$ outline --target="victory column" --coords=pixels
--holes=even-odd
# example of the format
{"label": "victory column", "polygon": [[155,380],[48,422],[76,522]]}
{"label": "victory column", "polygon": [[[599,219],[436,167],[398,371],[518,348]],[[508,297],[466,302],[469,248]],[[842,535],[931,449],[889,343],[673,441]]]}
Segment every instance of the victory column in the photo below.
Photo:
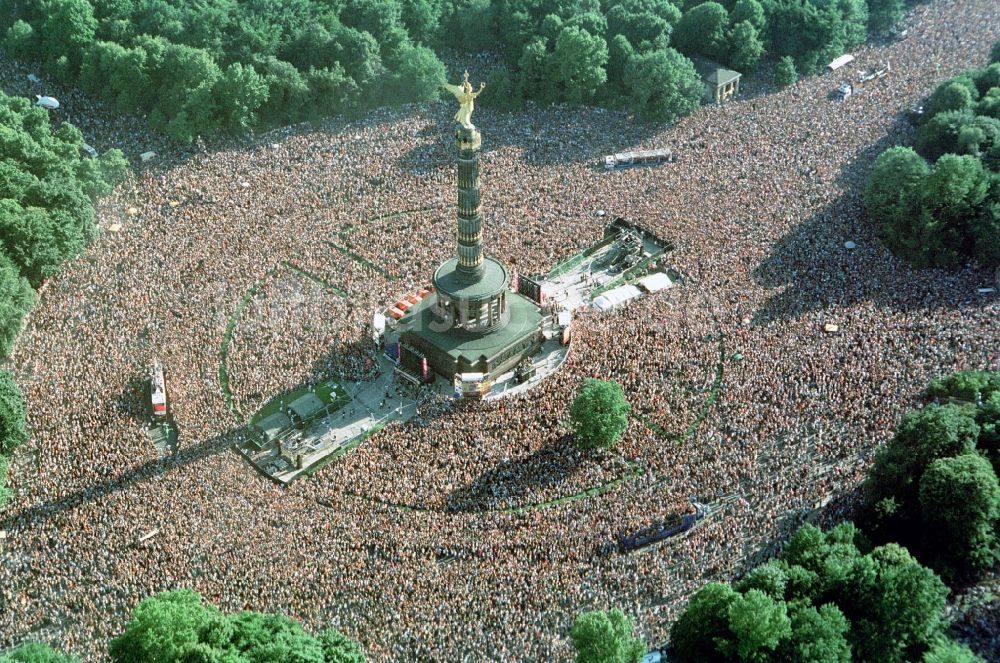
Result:
{"label": "victory column", "polygon": [[457,243],[456,255],[439,266],[433,277],[434,293],[415,306],[401,335],[400,360],[407,367],[417,371],[426,363],[438,374],[451,381],[459,374],[482,374],[485,380],[495,378],[538,350],[542,343],[542,313],[534,302],[510,290],[510,277],[507,268],[496,259],[485,256],[482,244],[482,221],[479,211],[481,200],[479,170],[480,134],[471,121],[475,99],[486,85],[481,83],[478,91],[473,89],[466,72],[461,85],[444,85],[461,104],[453,119],[460,125],[455,135],[458,152],[458,203],[456,237]]}

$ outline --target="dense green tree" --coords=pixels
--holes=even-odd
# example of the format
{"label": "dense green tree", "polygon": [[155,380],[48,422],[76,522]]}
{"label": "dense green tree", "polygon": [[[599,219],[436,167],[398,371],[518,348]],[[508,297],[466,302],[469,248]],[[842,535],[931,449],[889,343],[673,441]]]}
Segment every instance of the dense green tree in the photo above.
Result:
{"label": "dense green tree", "polygon": [[709,1],[693,6],[685,12],[674,30],[673,43],[680,51],[690,54],[700,54],[716,60],[723,60],[727,49],[726,31],[729,25],[729,17],[725,7],[716,2]]}
{"label": "dense green tree", "polygon": [[[498,0],[302,0],[274,1],[203,0],[192,4],[170,0],[12,0],[13,10],[1,20],[8,52],[25,59],[42,59],[52,74],[80,80],[83,87],[124,111],[146,114],[153,126],[184,142],[220,131],[236,132],[340,112],[353,112],[377,103],[426,100],[438,65],[414,47],[454,47],[475,52],[498,47],[510,56],[510,80],[517,93],[507,105],[524,96],[545,103],[563,101],[628,106],[650,120],[667,120],[689,111],[700,96],[693,94],[686,69],[667,49],[672,40],[680,50],[704,55],[746,72],[755,69],[766,47],[778,56],[792,56],[803,73],[864,37],[867,24],[875,26],[898,10],[899,0],[872,0],[870,16],[865,0],[735,0],[676,3],[669,0]],[[967,152],[989,152],[989,138],[974,126],[961,137]],[[990,97],[982,113],[1000,112],[1000,97]],[[981,73],[976,80],[986,98],[991,74]],[[631,81],[625,81],[629,61],[634,61]],[[666,81],[664,93],[648,87]],[[349,102],[327,103],[338,97]]]}
{"label": "dense green tree", "polygon": [[929,99],[925,113],[925,118],[932,118],[939,113],[950,111],[960,111],[971,110],[978,99],[978,91],[972,80],[955,77],[939,85]]}
{"label": "dense green tree", "polygon": [[1000,372],[978,371],[959,371],[932,379],[926,390],[927,395],[936,399],[947,398],[955,398],[972,403],[988,399],[993,393],[1000,392]]}
{"label": "dense green tree", "polygon": [[[97,228],[94,222],[94,213],[93,202],[87,194],[84,184],[75,178],[75,173],[56,173],[40,180],[27,191],[23,203],[23,207],[36,207],[46,209],[55,220],[58,216],[58,223],[74,227],[60,231],[68,238],[72,238],[79,234],[86,243],[97,237]],[[75,242],[69,242],[66,256],[74,255]]]}
{"label": "dense green tree", "polygon": [[439,39],[441,16],[444,3],[433,0],[401,0],[401,19],[411,38],[417,44],[428,46],[433,46]]}
{"label": "dense green tree", "polygon": [[359,643],[347,637],[339,631],[331,628],[320,632],[317,637],[320,643],[326,663],[365,663],[365,657]]}
{"label": "dense green tree", "polygon": [[520,96],[517,87],[517,83],[509,71],[505,70],[494,70],[489,78],[479,101],[490,108],[505,111],[520,110],[523,106],[523,101]]}
{"label": "dense green tree", "polygon": [[786,590],[788,579],[786,571],[787,565],[781,564],[775,559],[754,568],[745,575],[735,586],[737,590],[744,593],[752,589],[758,590],[775,600],[782,600],[786,598]]}
{"label": "dense green tree", "polygon": [[705,585],[691,596],[685,609],[678,617],[671,629],[671,643],[680,660],[685,661],[711,662],[723,660],[723,656],[717,648],[717,643],[731,641],[733,637],[729,623],[729,608],[740,595],[728,585],[713,582]]}
{"label": "dense green tree", "polygon": [[110,655],[116,663],[165,661],[236,663],[362,663],[365,659],[358,645],[335,630],[325,631],[317,638],[306,633],[298,623],[283,615],[243,612],[227,617],[212,606],[203,603],[198,595],[188,589],[159,594],[140,603],[134,610],[131,620],[122,634],[111,642]]}
{"label": "dense green tree", "polygon": [[305,78],[292,64],[272,56],[255,61],[255,69],[261,72],[268,90],[267,99],[258,110],[258,116],[266,126],[276,126],[293,122],[302,116],[303,110],[310,97],[310,90]]}
{"label": "dense green tree", "polygon": [[968,71],[972,79],[980,96],[987,93],[992,88],[1000,87],[1000,63],[993,63],[982,69]]}
{"label": "dense green tree", "polygon": [[[990,267],[1000,266],[1000,195],[994,194],[991,201],[984,205],[970,223],[970,227],[974,242],[973,255],[983,266]],[[998,180],[995,174],[993,178],[994,183]],[[994,190],[998,186],[994,184]]]}
{"label": "dense green tree", "polygon": [[866,42],[869,18],[869,8],[866,0],[837,0],[836,7],[840,15],[840,27],[842,32],[834,37],[833,43],[837,48],[848,47]]}
{"label": "dense green tree", "polygon": [[554,50],[550,57],[550,67],[556,83],[562,88],[562,97],[571,103],[582,103],[592,100],[597,91],[605,83],[607,75],[604,67],[608,60],[608,46],[601,37],[592,35],[582,28],[568,26],[561,30],[555,42]]}
{"label": "dense green tree", "polygon": [[1000,392],[993,392],[988,398],[984,398],[982,405],[976,412],[976,419],[981,428],[977,448],[984,452],[1000,477]]}
{"label": "dense green tree", "polygon": [[74,657],[60,653],[47,645],[39,643],[31,643],[29,644],[21,645],[5,655],[0,656],[0,663],[79,663],[79,660]]}
{"label": "dense green tree", "polygon": [[[38,287],[43,279],[56,272],[64,256],[63,251],[78,252],[83,246],[83,240],[78,231],[69,238],[63,233],[78,230],[71,224],[67,227],[57,223],[44,208],[33,207],[23,208],[11,199],[0,199],[0,250],[4,250],[17,266],[21,273],[33,287]],[[72,248],[64,245],[71,244]]]}
{"label": "dense green tree", "polygon": [[105,42],[94,42],[85,53],[81,74],[81,82],[84,89],[92,93],[104,96],[120,111],[149,111],[156,106],[158,90],[154,87],[151,77],[151,61],[145,48],[138,46],[134,48],[124,48],[117,44]]}
{"label": "dense green tree", "polygon": [[921,155],[933,162],[945,153],[956,153],[959,149],[959,136],[964,128],[971,126],[976,118],[971,109],[956,111],[946,111],[937,113],[919,128],[915,142],[915,148]]}
{"label": "dense green tree", "polygon": [[132,17],[136,34],[154,34],[174,43],[179,43],[183,40],[186,27],[185,22],[186,17],[183,6],[179,4],[172,4],[163,0],[145,0],[140,3]]}
{"label": "dense green tree", "polygon": [[779,653],[779,659],[791,663],[848,663],[852,660],[850,643],[846,637],[850,629],[850,624],[842,612],[835,604],[829,603],[821,605],[818,609],[804,601],[797,601],[789,604],[789,614],[791,625],[791,636],[782,643]]}
{"label": "dense green tree", "polygon": [[968,647],[957,642],[941,638],[934,642],[930,649],[925,653],[922,659],[922,663],[986,663],[984,660],[972,652]]}
{"label": "dense green tree", "polygon": [[730,14],[730,19],[733,25],[743,22],[749,22],[760,34],[766,28],[766,19],[763,7],[758,0],[737,0]]}
{"label": "dense green tree", "polygon": [[894,147],[884,152],[875,160],[864,195],[866,210],[893,250],[918,264],[928,264],[932,258],[930,254],[931,248],[926,232],[918,232],[917,224],[923,201],[922,193],[924,184],[930,173],[930,168],[926,161],[909,147]]}
{"label": "dense green tree", "polygon": [[843,523],[825,532],[812,525],[803,526],[794,534],[785,547],[780,561],[787,566],[786,575],[789,581],[785,592],[792,598],[806,600],[815,603],[820,603],[841,597],[852,583],[852,575],[861,556],[859,545],[865,542],[858,529],[851,523]]}
{"label": "dense green tree", "polygon": [[[824,532],[808,524],[798,530],[787,543],[779,559],[767,563],[768,570],[750,572],[734,589],[717,583],[708,584],[693,595],[671,630],[671,641],[678,660],[695,662],[733,661],[842,662],[858,660],[894,663],[916,660],[943,636],[942,613],[948,590],[934,572],[918,563],[905,549],[893,543],[867,552],[867,539],[849,522]],[[791,598],[786,602],[777,596],[782,593]]]}
{"label": "dense green tree", "polygon": [[337,40],[331,50],[335,60],[326,66],[335,71],[339,62],[346,75],[354,81],[360,89],[365,90],[377,84],[386,72],[386,67],[383,61],[383,57],[380,53],[380,43],[369,33],[349,28],[342,28],[337,35]]}
{"label": "dense green tree", "polygon": [[571,631],[571,637],[576,654],[576,663],[636,663],[646,651],[645,645],[633,636],[633,623],[619,610],[615,609],[609,612],[587,612],[578,616]]}
{"label": "dense green tree", "polygon": [[846,599],[839,604],[852,624],[851,634],[852,648],[857,659],[898,663],[913,660],[941,634],[943,626],[942,615],[949,590],[934,572],[918,563],[905,548],[894,543],[874,549],[871,554],[855,565]]}
{"label": "dense green tree", "polygon": [[769,661],[781,641],[790,637],[792,633],[791,624],[784,601],[775,600],[757,589],[751,589],[737,596],[728,607],[727,612],[729,628],[734,637],[734,641],[725,643],[723,651],[733,658],[743,661]]}
{"label": "dense green tree", "polygon": [[536,100],[541,103],[553,103],[559,98],[559,91],[550,74],[550,61],[546,43],[543,39],[536,39],[526,45],[518,61],[519,77],[518,88],[522,97]]}
{"label": "dense green tree", "polygon": [[575,435],[575,443],[579,448],[587,450],[612,447],[628,426],[628,414],[631,408],[626,400],[621,385],[614,381],[607,381],[587,378],[579,390],[570,409],[570,417]]}
{"label": "dense green tree", "polygon": [[902,19],[904,15],[905,5],[904,0],[868,0],[869,14],[868,26],[871,31],[878,32],[887,30],[897,25]]}
{"label": "dense green tree", "polygon": [[986,116],[977,116],[967,127],[963,127],[959,133],[955,152],[959,154],[967,154],[977,157],[982,163],[985,168],[995,171],[1000,167],[1000,159],[996,159],[997,150],[1000,146],[1000,119]]}
{"label": "dense green tree", "polygon": [[34,59],[39,54],[39,40],[32,26],[24,20],[17,20],[7,31],[3,44],[8,53],[12,57],[25,60]]}
{"label": "dense green tree", "polygon": [[33,173],[29,172],[17,161],[11,158],[0,159],[0,198],[20,201],[24,199],[27,192],[38,184],[38,179]]}
{"label": "dense green tree", "polygon": [[1000,517],[1000,488],[995,471],[989,461],[976,453],[966,453],[958,456],[938,459],[930,463],[920,480],[919,493],[924,543],[923,547],[932,566],[943,573],[976,574],[992,566],[1000,555],[1000,546],[997,539],[997,522]]}
{"label": "dense green tree", "polygon": [[749,21],[743,21],[733,25],[727,36],[727,52],[726,63],[738,71],[748,73],[755,72],[764,52],[764,47],[757,30]]}
{"label": "dense green tree", "polygon": [[132,616],[123,633],[110,642],[109,653],[114,663],[172,663],[182,659],[186,652],[198,644],[203,630],[212,628],[213,623],[225,619],[214,606],[204,604],[199,596],[189,589],[165,592],[140,602],[133,610]]}
{"label": "dense green tree", "polygon": [[443,40],[450,46],[471,52],[480,52],[492,46],[497,36],[493,29],[494,21],[493,17],[494,9],[490,0],[455,0],[445,4],[445,12],[442,18],[442,28]]}
{"label": "dense green tree", "polygon": [[1000,62],[1000,40],[997,40],[993,45],[991,49],[990,56],[990,63],[996,63]]}
{"label": "dense green tree", "polygon": [[241,612],[222,620],[214,620],[203,631],[200,638],[201,642],[210,644],[217,650],[238,652],[241,663],[271,663],[277,661],[292,663],[324,663],[325,659],[322,645],[316,638],[304,632],[298,623],[283,615],[248,612]]}
{"label": "dense green tree", "polygon": [[[286,42],[279,50],[277,57],[290,63],[301,72],[313,68],[320,68],[331,64],[345,47],[348,54],[357,46],[356,42],[362,33],[346,28],[337,20],[325,22],[311,21],[298,26],[287,38]],[[362,50],[361,57],[380,58],[377,42],[373,44],[364,44],[369,47]]]}
{"label": "dense green tree", "polygon": [[338,63],[333,68],[311,69],[306,73],[306,83],[309,90],[309,99],[305,114],[312,119],[317,119],[333,113],[341,113],[357,107],[360,94],[360,88]]}
{"label": "dense green tree", "polygon": [[250,15],[235,18],[224,33],[218,47],[222,53],[220,62],[248,64],[262,58],[275,57],[282,45],[283,30],[280,24],[269,21],[264,16]]}
{"label": "dense green tree", "polygon": [[[403,27],[401,3],[396,0],[345,0],[339,15],[344,25],[366,33],[377,39],[383,58],[395,50],[408,38]],[[480,0],[469,0],[470,5]]]}
{"label": "dense green tree", "polygon": [[[990,265],[992,248],[988,245],[993,231],[987,205],[991,177],[976,157],[969,155],[958,156],[951,154],[943,155],[932,170],[907,148],[892,148],[876,159],[866,192],[866,204],[870,215],[879,227],[890,248],[916,265],[934,265],[947,266],[956,264],[965,256],[974,254],[977,246],[976,230],[982,230],[983,256]],[[964,132],[957,125],[945,126],[946,120],[935,119],[921,130],[921,136],[927,140],[919,145],[924,149],[934,152],[940,144],[959,140]]]}
{"label": "dense green tree", "polygon": [[675,26],[681,18],[681,13],[677,6],[667,0],[627,0],[613,4],[607,12],[608,36],[623,35],[633,46],[644,42],[653,43],[662,38],[669,39]]}
{"label": "dense green tree", "polygon": [[13,378],[12,374],[6,369],[0,369],[0,456],[7,456],[28,439],[26,417],[26,409],[23,397]]}
{"label": "dense green tree", "polygon": [[[0,455],[0,513],[9,504],[13,494],[11,490],[6,485],[9,468],[9,461],[8,456]],[[0,657],[0,663],[3,663],[3,659]]]}
{"label": "dense green tree", "polygon": [[919,510],[918,493],[920,479],[926,467],[935,459],[973,452],[979,435],[979,428],[970,409],[952,405],[930,405],[920,410],[908,412],[904,417],[893,438],[878,454],[865,482],[869,520],[881,540],[908,541],[913,532],[919,531]]}
{"label": "dense green tree", "polygon": [[790,56],[786,55],[778,59],[774,67],[774,77],[775,81],[778,85],[783,87],[794,84],[798,80],[794,59]]}
{"label": "dense green tree", "polygon": [[[39,32],[41,53],[46,66],[55,72],[65,82],[72,80],[79,72],[83,51],[94,39],[97,28],[97,21],[94,15],[92,4],[87,0],[41,0],[41,12],[46,16]],[[65,58],[65,64],[59,64],[60,58]]]}
{"label": "dense green tree", "polygon": [[797,71],[804,74],[812,73],[819,63],[821,54],[831,50],[836,51],[842,49],[844,45],[835,43],[836,39],[843,34],[843,29],[841,16],[835,4],[831,3],[822,8],[807,0],[773,0],[769,5],[768,24],[766,32],[766,39],[771,45],[772,52],[778,56],[790,55],[795,59]]}
{"label": "dense green tree", "polygon": [[552,44],[564,26],[564,21],[562,17],[557,14],[549,14],[544,17],[539,25],[538,31],[538,35],[541,39],[545,40],[547,44]]}
{"label": "dense green tree", "polygon": [[673,49],[667,48],[634,55],[628,62],[625,71],[625,86],[630,98],[630,108],[644,119],[660,122],[672,122],[698,107],[704,92],[704,86],[691,61]]}
{"label": "dense green tree", "polygon": [[441,92],[441,87],[446,77],[445,67],[432,50],[423,46],[406,46],[402,48],[401,61],[393,67],[394,73],[392,83],[387,87],[391,98],[395,97],[417,101],[429,101],[439,99]]}
{"label": "dense green tree", "polygon": [[250,65],[244,66],[238,62],[229,65],[222,74],[213,87],[212,94],[223,127],[229,132],[240,134],[248,131],[257,124],[257,112],[267,100],[269,89],[267,81]]}
{"label": "dense green tree", "polygon": [[4,252],[0,252],[0,357],[5,357],[9,355],[16,336],[20,329],[23,316],[30,309],[34,302],[35,294],[26,278],[21,276],[17,267]]}
{"label": "dense green tree", "polygon": [[971,253],[971,223],[986,200],[989,189],[989,177],[981,162],[973,156],[946,154],[939,158],[924,184],[923,194],[923,211],[931,215],[940,232],[941,244],[935,256],[935,264],[947,266],[958,264],[963,257]]}
{"label": "dense green tree", "polygon": [[564,27],[576,27],[586,31],[588,34],[599,37],[608,33],[607,20],[602,13],[589,12],[573,15],[565,22]]}

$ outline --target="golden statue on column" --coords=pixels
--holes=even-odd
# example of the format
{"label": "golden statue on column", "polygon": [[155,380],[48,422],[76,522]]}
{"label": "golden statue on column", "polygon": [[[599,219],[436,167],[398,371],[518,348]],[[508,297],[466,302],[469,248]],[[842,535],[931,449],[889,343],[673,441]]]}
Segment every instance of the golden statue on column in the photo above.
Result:
{"label": "golden statue on column", "polygon": [[443,86],[452,93],[459,102],[460,106],[459,110],[455,114],[454,119],[464,127],[468,129],[474,129],[474,125],[471,122],[471,116],[474,109],[474,100],[481,92],[485,87],[485,83],[481,82],[479,90],[474,92],[472,86],[469,81],[469,74],[466,69],[463,81],[461,85],[454,85],[446,83]]}

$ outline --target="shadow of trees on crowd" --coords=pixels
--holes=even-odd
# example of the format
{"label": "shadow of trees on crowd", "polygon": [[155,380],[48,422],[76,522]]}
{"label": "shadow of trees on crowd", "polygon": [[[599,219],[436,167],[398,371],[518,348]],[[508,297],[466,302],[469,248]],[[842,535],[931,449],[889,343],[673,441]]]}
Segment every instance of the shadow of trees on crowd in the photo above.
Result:
{"label": "shadow of trees on crowd", "polygon": [[[856,153],[851,161],[838,175],[837,182],[848,192],[831,201],[797,225],[775,243],[766,257],[753,269],[751,276],[756,283],[768,289],[785,287],[782,292],[770,296],[754,314],[754,324],[765,324],[773,321],[794,319],[806,313],[870,301],[883,308],[901,311],[987,305],[988,299],[976,297],[974,290],[985,278],[969,269],[953,272],[936,269],[917,269],[893,255],[878,237],[878,230],[863,210],[863,190],[873,162],[884,150],[898,144],[908,144],[913,130],[903,113],[899,113],[887,136]],[[869,278],[873,274],[884,274],[893,278],[874,282]],[[857,246],[853,251],[844,247],[845,241],[854,241]]]}
{"label": "shadow of trees on crowd", "polygon": [[562,483],[573,474],[580,464],[582,457],[571,444],[572,436],[567,434],[524,457],[507,460],[483,472],[470,485],[454,490],[448,495],[445,508],[449,511],[474,512],[494,508],[496,500],[517,499],[534,490],[550,488]]}
{"label": "shadow of trees on crowd", "polygon": [[[523,149],[522,162],[535,166],[561,165],[581,162],[596,166],[608,154],[642,148],[671,147],[648,142],[668,127],[662,124],[642,122],[618,112],[594,107],[561,105],[541,106],[530,104],[523,110],[506,112],[480,107],[476,107],[474,119],[483,136],[482,158],[488,161],[491,152],[508,146]],[[414,109],[429,125],[418,131],[416,136],[425,140],[407,152],[399,161],[399,166],[413,173],[424,174],[454,163],[455,149],[453,138],[456,126],[453,118],[454,104],[435,102]],[[598,119],[604,125],[600,131],[595,131],[594,124]]]}
{"label": "shadow of trees on crowd", "polygon": [[149,460],[136,467],[130,468],[117,476],[77,490],[58,498],[19,511],[15,503],[12,512],[0,519],[0,529],[12,529],[22,526],[33,526],[82,505],[125,490],[159,475],[188,466],[230,449],[242,434],[244,428],[240,427],[181,449],[175,454],[166,458]]}

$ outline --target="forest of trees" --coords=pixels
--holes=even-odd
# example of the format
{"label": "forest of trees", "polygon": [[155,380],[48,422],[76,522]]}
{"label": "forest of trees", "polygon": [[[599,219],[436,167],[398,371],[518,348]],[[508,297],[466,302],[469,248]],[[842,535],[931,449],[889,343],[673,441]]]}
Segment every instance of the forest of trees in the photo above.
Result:
{"label": "forest of trees", "polygon": [[10,372],[5,369],[0,369],[0,510],[6,505],[10,498],[10,492],[5,486],[9,463],[9,459],[14,450],[27,441],[26,418],[25,402]]}
{"label": "forest of trees", "polygon": [[766,52],[784,60],[783,68],[806,74],[866,38],[870,30],[883,30],[901,20],[904,0],[725,0],[718,2],[655,0],[340,0],[202,0],[10,0],[11,11],[0,16],[0,35],[11,57],[41,63],[49,74],[64,82],[75,82],[121,111],[145,114],[152,126],[182,141],[223,132],[237,133],[339,114],[350,114],[395,101],[424,101],[438,98],[446,70],[438,55],[446,48],[469,52],[496,51],[504,57],[509,69],[493,74],[484,100],[509,109],[528,99],[538,102],[596,103],[630,110],[650,120],[670,121],[693,110],[701,101],[702,85],[688,57],[700,55],[747,73],[755,70]]}
{"label": "forest of trees", "polygon": [[951,582],[973,580],[1000,559],[998,528],[1000,524],[1000,484],[997,473],[1000,468],[1000,372],[961,372],[931,382],[927,394],[938,401],[906,414],[891,440],[878,454],[866,482],[866,499],[861,521],[866,531],[875,542],[894,541],[909,548],[915,556]]}
{"label": "forest of trees", "polygon": [[793,663],[847,663],[854,660],[888,663],[947,661],[954,663],[983,662],[966,647],[947,639],[942,615],[949,589],[933,571],[917,562],[903,546],[892,543],[872,548],[862,533],[849,522],[825,532],[806,524],[790,539],[778,557],[750,571],[734,585],[711,583],[697,591],[671,629],[672,654],[680,661],[769,661]]}
{"label": "forest of trees", "polygon": [[34,302],[33,288],[57,271],[62,262],[79,254],[98,232],[94,219],[94,199],[109,193],[126,171],[127,163],[119,150],[111,150],[95,160],[82,154],[83,136],[71,123],[61,123],[55,131],[50,126],[47,111],[22,98],[9,97],[0,92],[0,243],[0,357],[7,356],[20,326],[21,318]]}
{"label": "forest of trees", "polygon": [[[62,262],[79,254],[98,232],[94,219],[94,199],[106,195],[125,172],[127,164],[120,151],[112,150],[95,159],[82,155],[83,138],[79,130],[69,123],[62,123],[55,131],[50,127],[47,111],[22,98],[9,97],[0,92],[0,360],[8,355],[21,325],[22,319],[35,300],[35,288],[58,270]],[[0,509],[8,502],[9,494],[4,487],[10,453],[27,439],[23,399],[8,371],[0,369]]]}
{"label": "forest of trees", "polygon": [[[140,602],[134,609],[132,618],[121,635],[111,641],[109,655],[113,663],[362,663],[366,659],[358,643],[334,629],[327,629],[314,636],[306,633],[297,622],[281,615],[248,611],[226,615],[210,604],[205,604],[197,593],[190,590],[167,591]],[[0,663],[80,663],[73,657],[64,655],[42,644],[33,643],[24,646],[5,656],[0,656]]]}
{"label": "forest of trees", "polygon": [[[730,661],[831,662],[861,660],[891,663],[909,661],[972,663],[983,660],[946,636],[941,616],[949,586],[974,580],[1000,560],[1000,486],[996,471],[1000,466],[1000,372],[965,371],[933,380],[926,391],[931,404],[906,414],[889,443],[880,450],[864,484],[858,527],[846,522],[825,533],[809,524],[797,531],[777,558],[753,569],[732,586],[713,582],[695,593],[671,630],[672,652],[682,661]],[[631,624],[626,633],[604,629],[604,640],[629,643]]]}
{"label": "forest of trees", "polygon": [[897,254],[918,266],[952,267],[971,260],[986,268],[1000,267],[1000,44],[998,40],[991,55],[991,64],[984,69],[970,69],[940,85],[929,99],[916,136],[915,147],[893,147],[882,153],[874,163],[865,192],[866,207],[888,246]]}

